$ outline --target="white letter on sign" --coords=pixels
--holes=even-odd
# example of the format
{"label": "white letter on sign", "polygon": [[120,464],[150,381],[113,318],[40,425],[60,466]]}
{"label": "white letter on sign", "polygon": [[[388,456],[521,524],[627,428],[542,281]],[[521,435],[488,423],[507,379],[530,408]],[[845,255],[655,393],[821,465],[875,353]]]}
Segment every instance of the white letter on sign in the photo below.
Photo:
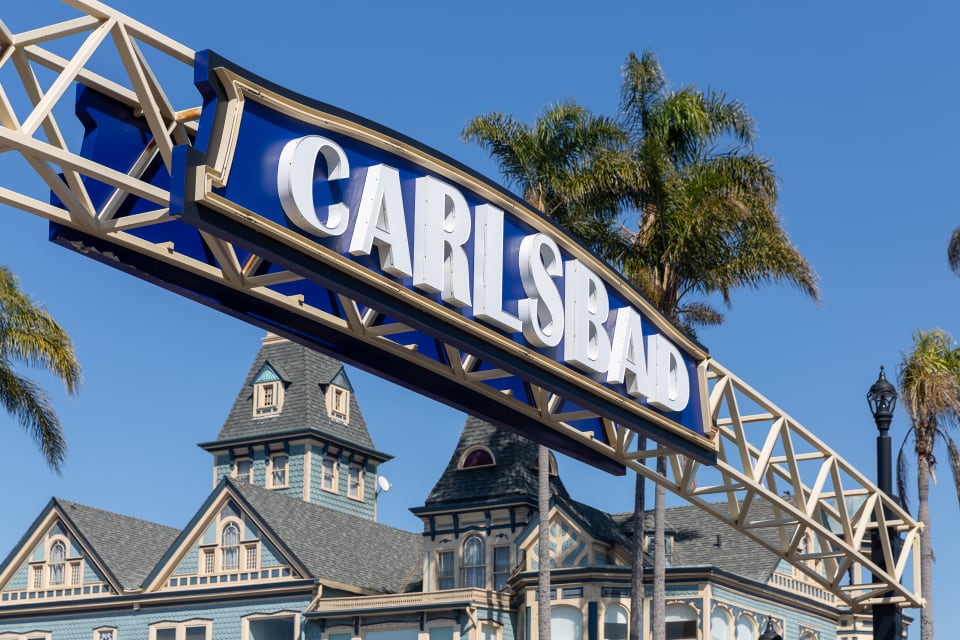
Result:
{"label": "white letter on sign", "polygon": [[506,331],[513,333],[522,329],[519,318],[503,310],[503,252],[504,212],[489,204],[485,204],[475,207],[476,229],[474,247],[474,317]]}
{"label": "white letter on sign", "polygon": [[348,205],[341,203],[333,204],[326,208],[326,221],[321,221],[317,214],[313,193],[314,172],[318,159],[322,156],[325,162],[328,181],[349,178],[349,164],[345,153],[341,147],[334,142],[321,136],[311,135],[288,142],[282,149],[278,165],[277,188],[284,212],[297,227],[304,231],[323,237],[342,235],[346,229],[349,219]]}
{"label": "white letter on sign", "polygon": [[648,365],[642,328],[641,315],[631,308],[624,307],[616,310],[616,321],[613,335],[610,366],[606,382],[613,384],[624,384],[629,395],[639,399],[650,398],[653,394],[655,387],[648,373]]}
{"label": "white letter on sign", "polygon": [[466,199],[456,188],[432,177],[427,176],[416,180],[413,285],[419,289],[433,293],[440,291],[443,301],[458,307],[471,305],[468,256],[463,246],[469,238],[471,230],[471,217]]}
{"label": "white letter on sign", "polygon": [[412,273],[411,263],[400,184],[399,173],[395,168],[380,164],[369,167],[367,170],[356,222],[349,249],[351,255],[370,255],[375,244],[378,250],[382,270],[396,277],[410,277]]}
{"label": "white letter on sign", "polygon": [[604,281],[577,260],[566,261],[565,285],[566,335],[564,341],[564,358],[566,362],[587,372],[596,373],[603,373],[608,370],[611,344],[604,325],[609,315],[609,299]]}
{"label": "white letter on sign", "polygon": [[562,257],[556,242],[544,234],[534,234],[525,237],[521,242],[519,264],[523,287],[528,299],[518,301],[519,316],[523,324],[523,333],[528,342],[537,347],[555,347],[561,342],[564,330],[564,309],[558,286],[552,279],[563,275]]}
{"label": "white letter on sign", "polygon": [[656,391],[653,398],[648,399],[649,404],[665,411],[681,411],[688,405],[690,390],[688,374],[686,367],[679,350],[664,337],[660,335],[653,335],[648,342],[648,349],[650,353],[649,362],[654,368],[656,380]]}

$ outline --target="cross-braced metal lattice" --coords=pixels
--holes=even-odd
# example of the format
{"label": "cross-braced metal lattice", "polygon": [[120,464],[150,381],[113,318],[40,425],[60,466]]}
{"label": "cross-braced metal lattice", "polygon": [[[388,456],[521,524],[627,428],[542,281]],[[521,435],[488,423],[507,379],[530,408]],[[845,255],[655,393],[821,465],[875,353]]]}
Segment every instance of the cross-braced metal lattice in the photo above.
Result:
{"label": "cross-braced metal lattice", "polygon": [[[144,175],[159,162],[170,174],[174,147],[193,143],[199,108],[175,109],[169,92],[182,89],[163,86],[148,60],[151,54],[188,68],[194,61],[194,51],[101,3],[90,0],[63,0],[78,17],[16,34],[0,19],[0,72],[12,65],[17,81],[0,83],[0,154],[18,154],[54,194],[63,207],[34,198],[12,185],[0,185],[0,202],[67,227],[63,242],[102,260],[165,266],[182,290],[201,280],[250,306],[269,307],[374,353],[405,360],[415,369],[446,376],[461,389],[508,406],[570,440],[656,481],[772,551],[856,610],[884,601],[915,607],[924,604],[919,589],[919,523],[825,443],[714,360],[703,364],[709,384],[709,410],[718,444],[718,462],[712,468],[666,450],[636,451],[636,433],[570,403],[567,399],[486,362],[462,347],[428,335],[352,298],[350,292],[326,289],[258,254],[255,246],[239,247],[210,233],[192,230],[205,251],[189,253],[164,237],[164,230],[185,224],[170,213],[171,193]],[[125,173],[84,158],[66,139],[54,112],[77,82],[129,107],[131,117],[142,119],[152,139]],[[872,533],[878,534],[886,571],[871,560],[869,545]],[[106,48],[120,64],[101,71],[94,58]],[[647,461],[658,454],[668,456],[667,474],[659,475]],[[52,45],[67,40],[78,43],[71,58],[62,56]],[[134,212],[123,207],[131,198],[153,203]],[[92,185],[109,187],[107,197],[91,197]],[[904,537],[900,546],[887,533],[892,530]],[[40,70],[55,77],[45,87]]]}

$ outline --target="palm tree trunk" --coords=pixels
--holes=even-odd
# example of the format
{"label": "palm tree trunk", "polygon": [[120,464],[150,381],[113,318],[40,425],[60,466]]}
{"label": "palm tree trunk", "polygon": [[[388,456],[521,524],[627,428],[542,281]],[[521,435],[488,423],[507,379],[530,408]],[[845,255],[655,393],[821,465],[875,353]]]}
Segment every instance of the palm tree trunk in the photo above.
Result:
{"label": "palm tree trunk", "polygon": [[550,608],[550,562],[549,501],[550,497],[549,474],[549,449],[542,445],[538,445],[538,485],[539,545],[538,562],[539,566],[538,577],[538,640],[550,640],[551,621]]}
{"label": "palm tree trunk", "polygon": [[[644,563],[643,543],[645,538],[644,523],[645,497],[645,477],[637,472],[635,480],[635,499],[633,519],[632,559],[631,570],[631,599],[629,627],[629,640],[645,640],[642,625],[642,611],[645,594],[643,585]],[[638,440],[638,451],[646,451],[646,438],[641,436]]]}
{"label": "palm tree trunk", "polygon": [[[654,520],[654,546],[652,610],[651,615],[653,631],[653,640],[665,640],[665,571],[666,567],[665,558],[665,490],[663,486],[658,484],[655,489]],[[657,473],[664,476],[666,472],[666,459],[663,455],[657,458]]]}
{"label": "palm tree trunk", "polygon": [[929,502],[928,501],[930,474],[930,464],[928,456],[920,454],[917,459],[918,479],[918,519],[922,524],[920,535],[920,583],[921,593],[927,602],[921,610],[921,640],[934,640],[933,596],[932,581],[932,568],[933,556],[931,542]]}

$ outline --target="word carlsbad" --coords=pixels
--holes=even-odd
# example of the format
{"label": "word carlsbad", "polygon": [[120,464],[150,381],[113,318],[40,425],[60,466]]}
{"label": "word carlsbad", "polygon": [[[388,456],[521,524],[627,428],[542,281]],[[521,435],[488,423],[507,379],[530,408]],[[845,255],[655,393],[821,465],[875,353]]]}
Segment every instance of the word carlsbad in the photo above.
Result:
{"label": "word carlsbad", "polygon": [[[587,374],[601,376],[610,385],[624,385],[627,394],[665,412],[682,411],[689,403],[690,381],[684,360],[678,348],[660,334],[642,335],[642,316],[630,306],[611,310],[606,283],[577,259],[565,260],[555,240],[542,232],[523,236],[516,257],[525,298],[517,301],[517,314],[504,310],[504,211],[488,203],[471,208],[458,188],[428,175],[415,180],[412,251],[398,170],[385,164],[372,165],[365,170],[360,199],[355,212],[343,201],[322,207],[315,204],[314,185],[318,161],[324,161],[328,181],[348,181],[340,193],[353,192],[348,156],[338,143],[315,134],[288,141],[281,151],[277,175],[277,190],[285,215],[302,231],[321,237],[345,236],[353,218],[354,222],[347,249],[352,256],[370,256],[376,247],[382,271],[396,278],[411,278],[413,287],[426,293],[438,294],[444,303],[460,309],[472,308],[473,318],[511,334],[520,333],[532,349],[561,347],[563,362]],[[465,245],[473,238],[472,260]]]}

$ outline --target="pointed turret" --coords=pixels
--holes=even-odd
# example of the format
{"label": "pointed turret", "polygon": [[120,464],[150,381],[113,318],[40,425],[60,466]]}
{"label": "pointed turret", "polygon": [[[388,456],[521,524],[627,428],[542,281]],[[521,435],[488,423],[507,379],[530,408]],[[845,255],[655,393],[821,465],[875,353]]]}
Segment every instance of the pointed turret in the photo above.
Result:
{"label": "pointed turret", "polygon": [[264,339],[217,439],[199,446],[215,455],[214,485],[224,476],[231,476],[236,482],[252,484],[361,517],[375,518],[376,480],[378,465],[392,457],[376,450],[343,364],[335,359],[285,339],[269,334]]}

